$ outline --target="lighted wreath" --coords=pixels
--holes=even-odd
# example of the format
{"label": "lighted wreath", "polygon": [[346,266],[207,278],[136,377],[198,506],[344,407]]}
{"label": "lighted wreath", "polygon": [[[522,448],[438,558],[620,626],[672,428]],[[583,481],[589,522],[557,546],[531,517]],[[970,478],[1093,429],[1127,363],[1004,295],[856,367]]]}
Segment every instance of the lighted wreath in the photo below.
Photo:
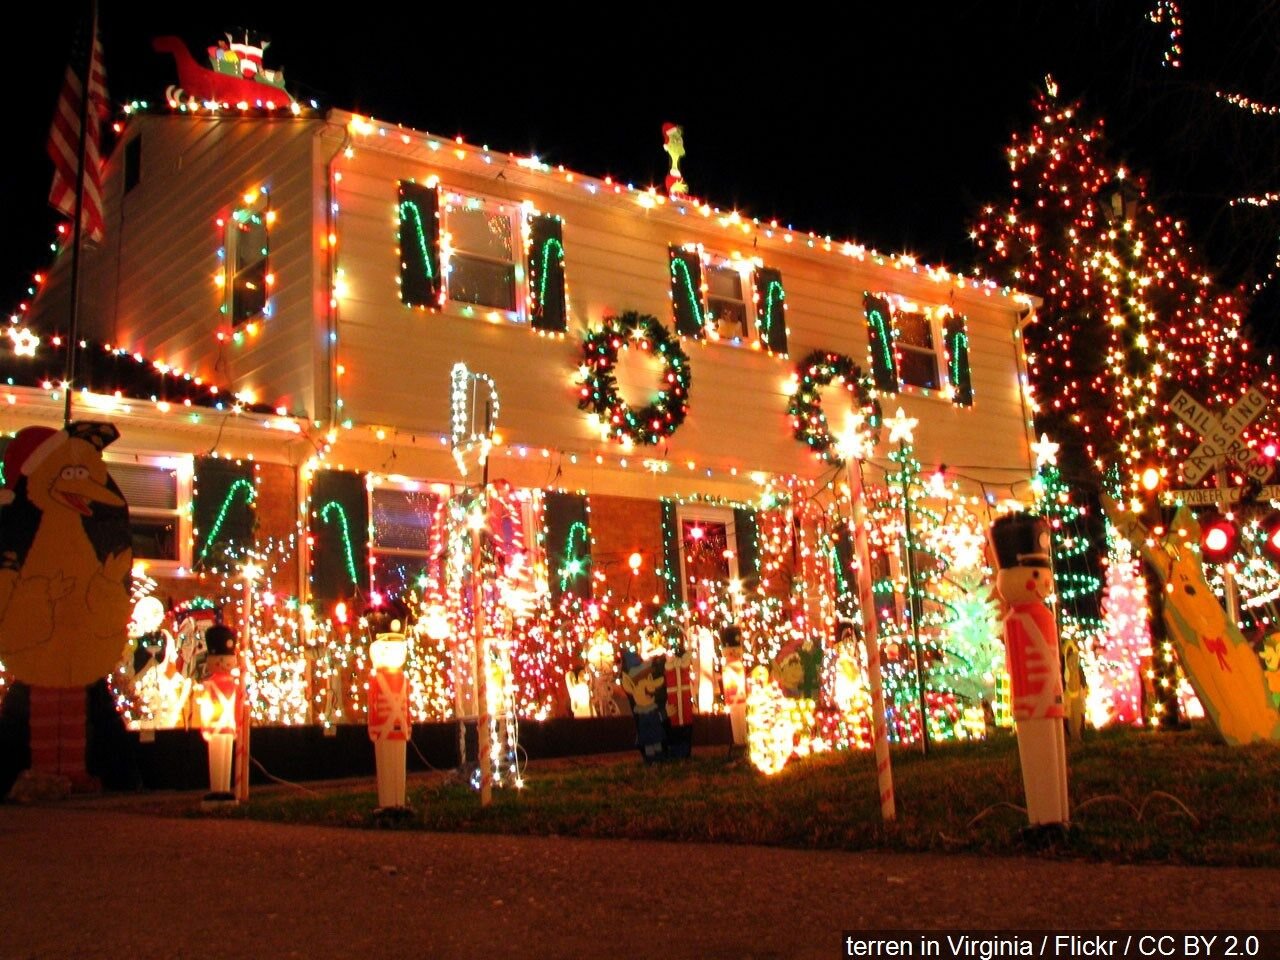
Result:
{"label": "lighted wreath", "polygon": [[788,410],[795,438],[804,443],[817,455],[831,464],[842,464],[846,458],[842,451],[846,438],[834,436],[822,407],[821,390],[834,383],[839,383],[851,396],[862,419],[857,426],[864,449],[869,449],[877,437],[882,420],[882,412],[860,367],[846,355],[818,350],[812,352],[801,360],[792,376],[792,394]]}
{"label": "lighted wreath", "polygon": [[[597,415],[608,435],[621,442],[652,445],[671,435],[686,419],[691,378],[690,360],[678,342],[653,316],[629,311],[617,317],[606,317],[602,329],[590,331],[584,337],[578,407]],[[662,382],[658,393],[648,405],[634,410],[618,395],[615,373],[620,351],[629,346],[651,352],[663,362]]]}

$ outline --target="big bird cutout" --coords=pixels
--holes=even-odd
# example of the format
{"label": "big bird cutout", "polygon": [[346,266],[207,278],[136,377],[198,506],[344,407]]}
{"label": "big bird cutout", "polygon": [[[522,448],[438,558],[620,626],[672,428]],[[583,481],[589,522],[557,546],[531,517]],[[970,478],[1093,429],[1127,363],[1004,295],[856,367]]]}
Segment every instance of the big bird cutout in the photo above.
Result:
{"label": "big bird cutout", "polygon": [[132,563],[127,504],[102,458],[102,450],[119,436],[116,427],[107,423],[75,422],[62,429],[34,426],[21,429],[4,450],[4,489],[0,491],[0,657],[11,676],[31,687],[32,772],[51,773],[75,780],[84,777],[85,686],[107,674],[118,663],[127,644],[131,602],[128,586]]}
{"label": "big bird cutout", "polygon": [[1134,515],[1120,511],[1113,502],[1105,503],[1114,523],[1142,552],[1164,586],[1163,618],[1189,681],[1217,730],[1228,744],[1238,745],[1267,740],[1280,740],[1280,716],[1270,696],[1262,662],[1236,624],[1231,622],[1205,579],[1198,547],[1202,533],[1192,513],[1184,506],[1178,510],[1163,541],[1152,537]]}

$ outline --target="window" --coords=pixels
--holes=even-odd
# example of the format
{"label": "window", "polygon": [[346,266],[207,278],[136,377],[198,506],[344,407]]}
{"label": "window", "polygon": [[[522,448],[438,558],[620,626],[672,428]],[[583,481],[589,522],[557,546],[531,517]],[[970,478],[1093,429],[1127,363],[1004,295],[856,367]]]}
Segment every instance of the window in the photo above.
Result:
{"label": "window", "polygon": [[225,255],[227,298],[222,310],[230,314],[232,326],[238,326],[254,319],[270,316],[269,295],[274,279],[268,268],[268,226],[274,216],[267,206],[266,191],[256,189],[243,196],[243,205],[235,208],[226,224]]}
{"label": "window", "polygon": [[451,301],[505,312],[512,321],[521,319],[522,306],[518,281],[523,280],[522,256],[524,247],[521,231],[521,210],[516,204],[485,200],[448,192],[444,209],[447,296]]}
{"label": "window", "polygon": [[727,262],[711,265],[707,272],[707,320],[713,339],[745,341],[749,334],[747,301],[744,295],[744,277],[737,267]]}
{"label": "window", "polygon": [[134,559],[171,563],[186,566],[190,564],[190,525],[188,510],[191,494],[192,465],[189,457],[127,456],[113,454],[106,457],[110,475],[121,491],[128,505]]}
{"label": "window", "polygon": [[904,312],[898,314],[895,321],[895,339],[899,363],[899,376],[902,383],[930,390],[940,389],[939,367],[933,320],[923,312]]}
{"label": "window", "polygon": [[904,387],[914,388],[926,394],[935,393],[963,406],[971,406],[973,393],[970,379],[968,339],[964,317],[956,314],[948,307],[923,307],[897,295],[867,293],[864,299],[872,373],[877,387],[883,392],[896,393]]}
{"label": "window", "polygon": [[683,336],[704,337],[726,343],[749,344],[779,353],[786,353],[785,299],[780,271],[763,267],[759,262],[705,253],[696,245],[669,248],[670,289],[676,330]]}
{"label": "window", "polygon": [[683,600],[690,604],[712,603],[725,598],[730,591],[740,589],[734,511],[730,508],[681,506],[677,512],[681,591]]}
{"label": "window", "polygon": [[447,488],[410,482],[397,485],[374,486],[370,495],[374,589],[390,596],[404,596],[410,588],[422,596],[423,590],[418,582],[421,577],[436,578],[443,534],[441,508],[448,496]]}

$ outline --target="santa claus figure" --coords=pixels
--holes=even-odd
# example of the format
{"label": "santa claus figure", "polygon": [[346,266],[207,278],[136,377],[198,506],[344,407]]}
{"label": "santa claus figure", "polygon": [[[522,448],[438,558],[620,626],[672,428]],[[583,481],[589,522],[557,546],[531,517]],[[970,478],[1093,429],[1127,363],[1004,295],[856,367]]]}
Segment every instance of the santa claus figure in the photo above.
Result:
{"label": "santa claus figure", "polygon": [[1047,602],[1054,589],[1050,563],[1050,530],[1043,519],[1017,514],[998,518],[992,526],[992,538],[997,556],[996,590],[1002,602],[1007,665],[1012,691],[1012,705],[1029,820],[1032,826],[1066,824],[1069,820],[1064,723],[1064,702],[1056,620]]}

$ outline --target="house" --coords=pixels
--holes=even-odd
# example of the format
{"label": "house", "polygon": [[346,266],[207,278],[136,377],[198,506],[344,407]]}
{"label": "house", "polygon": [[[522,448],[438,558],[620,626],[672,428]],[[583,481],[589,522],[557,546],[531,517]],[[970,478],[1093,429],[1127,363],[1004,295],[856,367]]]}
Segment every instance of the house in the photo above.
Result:
{"label": "house", "polygon": [[[132,111],[105,170],[106,243],[84,256],[80,336],[113,357],[136,358],[162,385],[132,392],[103,371],[75,400],[76,414],[115,420],[123,438],[107,452],[133,510],[135,554],[159,597],[174,607],[211,597],[236,621],[255,624],[263,722],[334,723],[359,714],[364,651],[353,625],[363,604],[394,600],[419,619],[418,716],[444,720],[463,707],[448,651],[470,615],[460,493],[483,473],[473,455],[461,474],[454,440],[487,440],[486,411],[497,431],[484,471],[492,484],[488,520],[498,551],[484,561],[503,588],[482,599],[499,610],[515,598],[540,608],[536,627],[515,630],[511,695],[527,717],[568,713],[567,672],[611,662],[615,646],[644,642],[657,609],[667,633],[747,623],[749,662],[767,664],[792,637],[825,638],[859,607],[857,582],[876,595],[883,634],[910,645],[908,591],[936,549],[903,550],[904,501],[916,505],[916,531],[961,529],[976,570],[989,511],[1026,494],[1034,470],[1021,332],[1035,301],[998,285],[644,186],[637,187],[341,111],[177,101]],[[13,357],[0,430],[61,421],[58,381],[37,365],[66,321],[68,258],[59,257],[23,323],[39,341],[33,356]],[[871,553],[859,563],[841,508],[865,515]],[[181,383],[222,407],[187,406],[165,387]],[[887,417],[905,429],[891,443],[880,425]],[[928,627],[924,602],[915,603],[916,628]],[[704,707],[718,699],[714,685],[700,691]]]}

